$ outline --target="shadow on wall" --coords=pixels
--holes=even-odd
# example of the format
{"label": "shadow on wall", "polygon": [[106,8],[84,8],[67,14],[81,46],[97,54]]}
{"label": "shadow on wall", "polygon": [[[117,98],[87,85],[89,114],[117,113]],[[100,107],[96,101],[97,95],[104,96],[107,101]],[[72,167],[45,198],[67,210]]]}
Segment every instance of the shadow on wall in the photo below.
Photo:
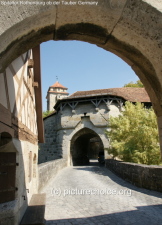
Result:
{"label": "shadow on wall", "polygon": [[15,225],[18,224],[21,219],[21,218],[25,211],[28,204],[28,197],[25,178],[25,172],[22,145],[20,141],[14,138],[8,133],[3,131],[0,135],[0,217],[1,225],[11,224]]}

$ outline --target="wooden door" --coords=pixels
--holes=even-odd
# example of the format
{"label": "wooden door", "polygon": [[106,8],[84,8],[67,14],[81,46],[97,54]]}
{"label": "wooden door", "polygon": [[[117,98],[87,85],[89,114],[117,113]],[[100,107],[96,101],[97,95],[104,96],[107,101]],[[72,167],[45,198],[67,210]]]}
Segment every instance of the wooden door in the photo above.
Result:
{"label": "wooden door", "polygon": [[1,152],[0,155],[0,203],[2,203],[14,200],[15,198],[15,192],[16,188],[15,187],[16,169],[16,153],[14,152]]}

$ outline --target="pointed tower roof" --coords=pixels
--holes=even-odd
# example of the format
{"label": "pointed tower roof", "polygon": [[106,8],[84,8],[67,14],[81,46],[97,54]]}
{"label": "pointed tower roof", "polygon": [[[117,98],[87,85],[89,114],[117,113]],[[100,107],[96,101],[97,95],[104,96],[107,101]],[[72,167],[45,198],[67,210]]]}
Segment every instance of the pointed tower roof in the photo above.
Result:
{"label": "pointed tower roof", "polygon": [[67,88],[61,84],[57,81],[51,86],[50,87],[58,88],[67,89],[65,90],[69,89]]}

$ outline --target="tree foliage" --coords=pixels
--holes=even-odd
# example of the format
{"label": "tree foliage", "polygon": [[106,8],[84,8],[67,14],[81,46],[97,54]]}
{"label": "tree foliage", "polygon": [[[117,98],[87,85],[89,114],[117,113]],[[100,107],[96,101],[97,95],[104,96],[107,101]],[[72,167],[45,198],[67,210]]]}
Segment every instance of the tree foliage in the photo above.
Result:
{"label": "tree foliage", "polygon": [[53,111],[50,111],[46,110],[48,111],[43,111],[43,118],[51,114]]}
{"label": "tree foliage", "polygon": [[159,145],[158,132],[156,118],[155,114],[152,108],[150,109],[146,109],[143,104],[139,103],[133,104],[129,102],[126,102],[124,109],[121,115],[117,117],[111,117],[109,123],[110,121],[110,130],[105,132],[110,140],[111,148],[110,146],[109,153],[116,157],[118,157],[124,161],[145,164],[154,164],[158,165],[160,162],[160,149]]}
{"label": "tree foliage", "polygon": [[136,83],[132,82],[129,83],[124,85],[124,87],[144,87],[144,86],[140,80],[137,80]]}

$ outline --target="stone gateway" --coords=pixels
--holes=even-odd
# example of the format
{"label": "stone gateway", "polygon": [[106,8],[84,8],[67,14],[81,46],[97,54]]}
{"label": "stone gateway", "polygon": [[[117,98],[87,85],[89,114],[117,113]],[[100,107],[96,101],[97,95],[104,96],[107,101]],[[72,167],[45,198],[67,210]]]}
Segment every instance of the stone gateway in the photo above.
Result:
{"label": "stone gateway", "polygon": [[[144,88],[135,88],[127,87],[123,88],[115,88],[86,91],[79,91],[67,97],[58,100],[54,106],[54,112],[44,118],[45,140],[45,144],[40,144],[39,157],[39,163],[46,162],[55,159],[63,158],[67,160],[69,165],[83,165],[88,164],[89,160],[98,158],[98,152],[105,151],[105,158],[110,158],[106,150],[109,146],[109,141],[104,133],[109,127],[108,125],[110,116],[118,116],[121,112],[126,100],[134,103],[138,101],[144,103],[146,107],[151,107],[151,102]],[[53,86],[65,87],[57,82]],[[53,102],[52,98],[48,98],[52,100],[47,102],[47,106]],[[55,95],[60,95],[60,88],[57,93],[55,91]],[[49,96],[54,93],[48,91]]]}

